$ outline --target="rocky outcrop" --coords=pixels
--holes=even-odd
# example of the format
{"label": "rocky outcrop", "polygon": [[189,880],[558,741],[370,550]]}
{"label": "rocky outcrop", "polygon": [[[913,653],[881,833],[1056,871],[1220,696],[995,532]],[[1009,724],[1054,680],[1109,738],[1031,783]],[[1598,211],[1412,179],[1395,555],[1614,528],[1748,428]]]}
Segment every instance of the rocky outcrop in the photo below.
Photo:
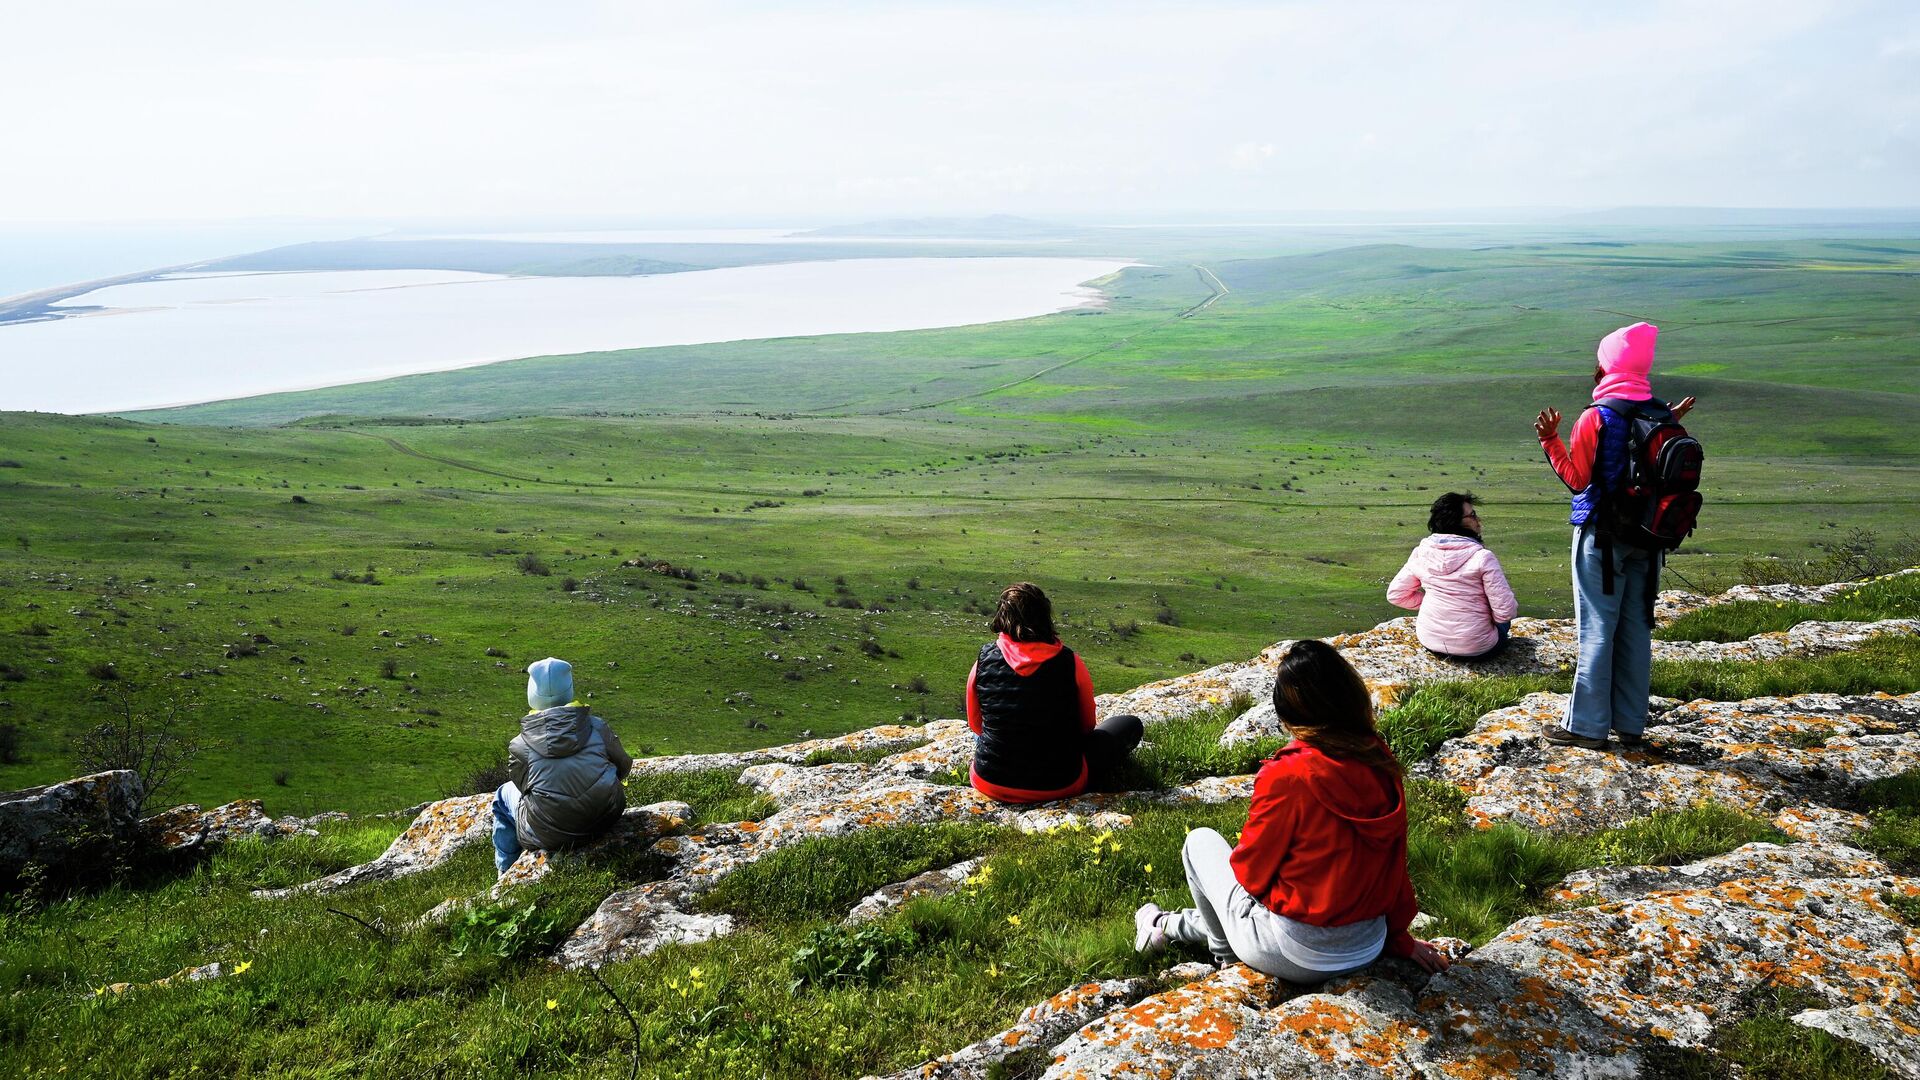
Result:
{"label": "rocky outcrop", "polygon": [[[1394,961],[1306,993],[1239,965],[1098,1018],[1055,1047],[1048,1078],[1265,1076],[1326,1077],[1662,1076],[1676,1051],[1703,1047],[1718,1026],[1738,1018],[1745,996],[1762,987],[1798,990],[1824,1003],[1792,1019],[1851,1039],[1903,1076],[1920,1071],[1920,999],[1914,992],[1916,936],[1881,897],[1920,895],[1920,882],[1894,877],[1861,853],[1827,852],[1780,861],[1768,852],[1731,853],[1717,865],[1619,873],[1612,882],[1619,899],[1523,921],[1429,980]],[[1866,872],[1866,876],[1780,877],[1818,869]],[[1636,887],[1683,883],[1689,887],[1638,895]]]}
{"label": "rocky outcrop", "polygon": [[1563,695],[1535,694],[1513,707],[1485,715],[1470,734],[1447,742],[1413,774],[1452,783],[1468,795],[1468,812],[1482,822],[1509,821],[1551,831],[1594,831],[1661,811],[1682,810],[1705,800],[1766,817],[1785,806],[1830,806],[1848,801],[1862,783],[1920,767],[1920,694],[1843,697],[1823,694],[1722,703],[1695,701],[1665,711],[1646,729],[1657,753],[1595,751],[1549,744],[1540,735],[1541,725],[1564,715]]}
{"label": "rocky outcrop", "polygon": [[863,755],[878,750],[902,750],[925,743],[935,736],[924,726],[883,725],[831,738],[823,738],[734,753],[697,754],[637,759],[634,765],[634,775],[744,769],[750,766],[776,762],[795,764],[804,763],[815,756]]}
{"label": "rocky outcrop", "polygon": [[267,815],[260,799],[239,800],[206,810],[195,804],[185,804],[141,820],[140,824],[144,834],[163,850],[176,852],[211,847],[248,837],[271,840],[294,835],[318,835],[311,820],[292,817],[275,819]]}
{"label": "rocky outcrop", "polygon": [[987,1080],[994,1066],[1013,1056],[1047,1049],[1094,1019],[1139,999],[1153,988],[1157,980],[1134,978],[1093,982],[1068,988],[1023,1011],[1011,1027],[932,1061],[888,1075],[884,1080]]}
{"label": "rocky outcrop", "polygon": [[56,880],[112,854],[119,847],[138,836],[136,817],[143,794],[140,779],[133,771],[121,770],[91,774],[56,784],[0,794],[0,889],[8,889],[25,877],[43,875]]}
{"label": "rocky outcrop", "polygon": [[331,892],[369,882],[389,880],[429,870],[444,863],[467,844],[487,841],[493,824],[492,793],[444,799],[427,805],[409,826],[378,858],[315,880],[287,888],[256,890],[253,895],[263,898],[279,898],[302,892]]}
{"label": "rocky outcrop", "polygon": [[[597,964],[643,954],[671,941],[691,940],[678,934],[684,929],[702,940],[726,932],[732,925],[690,912],[690,905],[727,875],[786,846],[816,838],[840,836],[875,828],[957,822],[1004,826],[1030,832],[1061,828],[1125,828],[1132,819],[1113,808],[1133,797],[1170,803],[1227,801],[1250,792],[1251,777],[1213,778],[1167,792],[1099,794],[1028,808],[1001,805],[966,787],[896,779],[882,763],[854,767],[868,772],[868,785],[845,790],[850,774],[843,765],[811,766],[799,772],[822,770],[835,779],[820,789],[828,793],[790,806],[762,821],[706,826],[687,835],[666,837],[653,845],[652,851],[672,864],[666,878],[613,894],[563,945],[558,958],[569,966]],[[806,790],[807,780],[782,773],[775,781],[787,792]]]}
{"label": "rocky outcrop", "polygon": [[960,890],[985,860],[975,857],[947,867],[925,872],[903,881],[886,886],[862,899],[842,921],[844,925],[856,925],[882,917],[910,900],[924,897],[933,898],[949,895]]}
{"label": "rocky outcrop", "polygon": [[1620,901],[1667,891],[1697,889],[1736,881],[1775,879],[1786,881],[1826,878],[1873,878],[1891,875],[1891,870],[1877,858],[1854,848],[1816,844],[1780,845],[1758,841],[1717,856],[1682,865],[1617,867],[1579,871],[1569,875],[1552,895],[1555,900],[1569,904]]}
{"label": "rocky outcrop", "polygon": [[[1327,638],[1363,676],[1379,708],[1390,707],[1414,686],[1427,682],[1455,681],[1494,676],[1570,675],[1577,657],[1576,634],[1571,620],[1515,619],[1509,646],[1497,656],[1479,662],[1444,659],[1425,650],[1416,639],[1412,616],[1380,623],[1370,630]],[[1119,694],[1103,695],[1096,700],[1101,716],[1132,712],[1151,724],[1243,703],[1242,710],[1221,737],[1224,746],[1286,736],[1271,707],[1275,665],[1292,641],[1272,644],[1253,660],[1220,665],[1194,674],[1153,683]],[[1920,619],[1891,619],[1874,622],[1804,622],[1784,631],[1760,634],[1738,642],[1655,641],[1655,660],[1753,662],[1852,650],[1876,636],[1920,636]],[[1682,612],[1759,592],[1744,587],[1686,608],[1683,604],[1692,594],[1662,594],[1666,611]]]}

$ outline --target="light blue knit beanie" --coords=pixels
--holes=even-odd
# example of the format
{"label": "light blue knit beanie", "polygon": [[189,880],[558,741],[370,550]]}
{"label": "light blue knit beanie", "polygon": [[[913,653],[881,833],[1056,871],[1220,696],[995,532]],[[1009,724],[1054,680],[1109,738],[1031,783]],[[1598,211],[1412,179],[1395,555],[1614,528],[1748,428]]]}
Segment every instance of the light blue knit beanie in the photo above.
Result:
{"label": "light blue knit beanie", "polygon": [[538,711],[564,705],[574,699],[572,668],[566,661],[550,657],[534,662],[528,669],[527,699],[531,710]]}

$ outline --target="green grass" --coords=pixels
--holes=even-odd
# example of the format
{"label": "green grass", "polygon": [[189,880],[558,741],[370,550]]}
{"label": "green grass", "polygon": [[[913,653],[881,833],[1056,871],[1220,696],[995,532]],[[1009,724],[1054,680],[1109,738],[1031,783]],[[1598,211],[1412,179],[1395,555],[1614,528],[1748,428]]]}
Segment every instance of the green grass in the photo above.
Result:
{"label": "green grass", "polygon": [[662,801],[686,802],[692,809],[694,823],[757,821],[775,812],[779,808],[771,798],[754,789],[738,783],[739,769],[720,769],[694,772],[636,774],[626,781],[625,799],[629,806],[639,806]]}
{"label": "green grass", "polygon": [[[1845,548],[1861,529],[1892,537],[1909,529],[1920,434],[1892,419],[1911,411],[1916,323],[1897,257],[1807,240],[1758,247],[1710,244],[1433,250],[1393,246],[1210,262],[1234,292],[1191,319],[1176,316],[1207,292],[1184,261],[1132,269],[1112,283],[1110,311],[907,334],[854,335],[543,359],[163,414],[168,421],[251,423],[330,413],[283,427],[219,427],[9,414],[0,430],[0,498],[14,511],[0,543],[0,680],[18,760],[0,762],[0,787],[27,786],[71,774],[74,736],[107,715],[88,668],[112,662],[152,708],[167,696],[193,700],[210,743],[177,794],[199,802],[266,796],[274,812],[385,810],[434,796],[513,735],[525,663],[552,654],[575,662],[583,692],[636,752],[737,750],[917,716],[959,716],[963,675],[986,631],[984,606],[1008,580],[1039,580],[1057,600],[1063,634],[1107,692],[1250,655],[1276,639],[1350,631],[1396,615],[1381,589],[1424,533],[1425,508],[1440,491],[1471,487],[1526,615],[1566,615],[1564,493],[1542,464],[1525,422],[1545,403],[1572,409],[1588,395],[1580,355],[1628,309],[1687,326],[1661,362],[1697,371],[1659,385],[1702,399],[1690,422],[1712,453],[1707,522],[1671,566],[1708,590],[1737,582],[1757,558],[1795,564]],[[1221,237],[1215,250],[1262,256],[1254,239]],[[491,418],[485,423],[421,417],[425,411]]]}
{"label": "green grass", "polygon": [[1657,630],[1656,637],[1665,640],[1739,641],[1758,634],[1787,630],[1798,623],[1808,621],[1870,621],[1920,617],[1920,574],[1908,574],[1864,583],[1828,602],[1816,604],[1746,601],[1719,605],[1690,613]]}
{"label": "green grass", "polygon": [[1227,726],[1252,704],[1248,701],[1235,700],[1215,709],[1198,712],[1156,723],[1147,728],[1141,747],[1129,755],[1118,774],[1103,786],[1114,791],[1164,791],[1208,777],[1241,775],[1256,772],[1261,762],[1286,744],[1286,739],[1269,737],[1233,747],[1222,747],[1218,741]]}
{"label": "green grass", "polygon": [[1858,838],[1858,846],[1878,856],[1903,873],[1920,872],[1920,769],[1869,782],[1861,788],[1859,796],[1862,809],[1869,817],[1871,824]]}
{"label": "green grass", "polygon": [[1785,658],[1757,664],[1725,661],[1657,661],[1652,668],[1652,693],[1685,701],[1703,698],[1720,701],[1735,701],[1753,697],[1827,693],[1854,695],[1884,692],[1899,694],[1920,690],[1920,639],[1909,637],[1885,637],[1867,641],[1856,650],[1808,658]]}
{"label": "green grass", "polygon": [[702,902],[706,910],[727,912],[757,921],[805,918],[838,918],[862,898],[888,884],[951,865],[984,852],[1003,838],[1001,829],[978,825],[943,824],[864,831],[841,838],[808,840],[776,852],[728,876]]}
{"label": "green grass", "polygon": [[[529,957],[557,926],[579,921],[604,894],[627,883],[611,868],[567,864],[536,886],[444,926],[408,930],[407,922],[445,898],[481,893],[492,877],[483,844],[425,875],[330,896],[258,902],[247,889],[299,880],[369,857],[400,827],[328,826],[322,838],[230,845],[188,876],[140,889],[121,888],[7,913],[0,941],[0,991],[16,1004],[0,1021],[0,1048],[22,1076],[54,1076],[61,1065],[85,1059],[110,1076],[295,1072],[351,1061],[354,1075],[451,1077],[515,1071],[582,1077],[625,1076],[629,1031],[590,981]],[[729,877],[707,902],[747,920],[736,935],[610,966],[603,972],[639,1018],[643,1061],[660,1076],[848,1076],[906,1066],[1003,1027],[1025,1006],[1075,981],[1152,972],[1168,961],[1131,952],[1131,910],[1148,899],[1173,907],[1186,898],[1179,853],[1187,829],[1204,825],[1233,836],[1246,814],[1245,801],[1214,807],[1130,806],[1134,827],[1107,835],[1084,829],[1032,835],[967,824],[882,830],[798,844]],[[1580,840],[1556,840],[1508,828],[1475,831],[1461,819],[1457,795],[1435,785],[1414,784],[1411,864],[1423,908],[1443,918],[1442,929],[1482,941],[1511,920],[1542,909],[1541,893],[1560,875],[1579,866],[1691,858],[1769,834],[1763,825],[1712,808],[1665,816]],[[895,955],[877,983],[837,976],[793,988],[796,957],[835,934],[822,931],[871,888],[973,854],[987,854],[989,869],[951,898],[913,901],[878,924]],[[105,982],[148,980],[213,959],[253,966],[221,982],[91,996]],[[386,928],[387,940],[325,911],[331,905]]]}
{"label": "green grass", "polygon": [[1418,685],[1403,693],[1395,704],[1378,715],[1377,727],[1398,759],[1408,764],[1426,758],[1445,740],[1467,734],[1484,714],[1519,703],[1528,694],[1536,692],[1568,692],[1571,676],[1501,676],[1470,680],[1440,682]]}
{"label": "green grass", "polygon": [[1587,836],[1560,836],[1503,824],[1477,829],[1462,814],[1464,797],[1450,786],[1428,781],[1409,783],[1409,865],[1423,909],[1440,920],[1437,931],[1481,944],[1519,918],[1549,910],[1544,893],[1572,871],[1591,867],[1682,863],[1760,840],[1783,842],[1787,839],[1765,822],[1722,807],[1707,805],[1680,812],[1664,813]]}

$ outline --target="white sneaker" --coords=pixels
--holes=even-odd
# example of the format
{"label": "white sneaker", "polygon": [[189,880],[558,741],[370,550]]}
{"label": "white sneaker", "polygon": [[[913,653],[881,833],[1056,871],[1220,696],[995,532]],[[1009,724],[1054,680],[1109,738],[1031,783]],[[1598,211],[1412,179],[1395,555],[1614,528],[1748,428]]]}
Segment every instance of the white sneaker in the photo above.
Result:
{"label": "white sneaker", "polygon": [[1162,952],[1167,946],[1168,940],[1165,930],[1160,925],[1161,919],[1167,914],[1155,904],[1149,903],[1140,907],[1135,913],[1136,933],[1134,941],[1135,952],[1154,953]]}

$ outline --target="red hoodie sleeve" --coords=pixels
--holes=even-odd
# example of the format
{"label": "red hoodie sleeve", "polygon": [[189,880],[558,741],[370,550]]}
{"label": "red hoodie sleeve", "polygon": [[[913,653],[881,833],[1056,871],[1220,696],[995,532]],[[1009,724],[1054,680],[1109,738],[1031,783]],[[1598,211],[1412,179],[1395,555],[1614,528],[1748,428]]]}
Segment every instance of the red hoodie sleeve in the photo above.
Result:
{"label": "red hoodie sleeve", "polygon": [[1598,445],[1601,420],[1598,408],[1588,408],[1581,414],[1573,428],[1571,448],[1563,445],[1557,433],[1540,441],[1555,474],[1574,492],[1584,490],[1590,482]]}
{"label": "red hoodie sleeve", "polygon": [[1393,904],[1386,915],[1388,934],[1384,947],[1385,952],[1401,957],[1412,955],[1415,941],[1407,929],[1417,912],[1417,901],[1412,884],[1403,866],[1399,887]]}
{"label": "red hoodie sleeve", "polygon": [[1289,838],[1293,835],[1299,814],[1299,799],[1287,797],[1292,780],[1283,764],[1268,764],[1257,774],[1247,820],[1230,860],[1237,879],[1248,892],[1266,902],[1287,853]]}
{"label": "red hoodie sleeve", "polygon": [[982,724],[975,685],[977,673],[978,661],[971,669],[966,682],[965,700],[968,726],[973,733],[978,734],[982,731]]}
{"label": "red hoodie sleeve", "polygon": [[1092,731],[1096,725],[1096,710],[1093,688],[1089,672],[1081,658],[1076,653],[1074,658],[1076,670],[1075,676],[1079,702],[1082,733]]}

